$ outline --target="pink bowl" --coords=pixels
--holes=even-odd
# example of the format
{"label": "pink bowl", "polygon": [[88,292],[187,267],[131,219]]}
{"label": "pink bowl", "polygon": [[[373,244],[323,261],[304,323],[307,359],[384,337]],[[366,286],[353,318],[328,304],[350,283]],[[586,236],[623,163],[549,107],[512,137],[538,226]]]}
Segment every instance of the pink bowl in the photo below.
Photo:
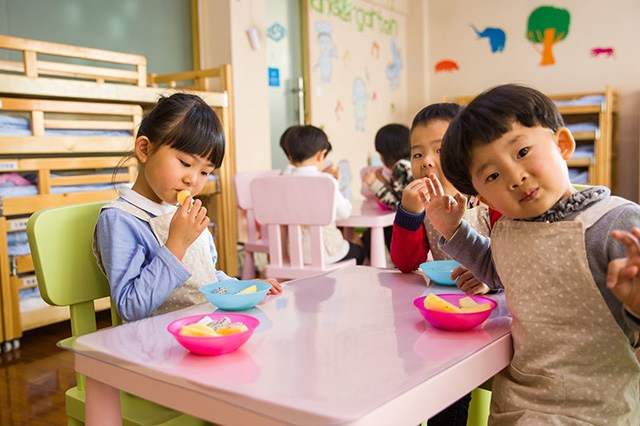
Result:
{"label": "pink bowl", "polygon": [[481,324],[490,316],[492,311],[497,307],[497,303],[493,300],[487,297],[475,295],[459,294],[436,294],[441,298],[456,305],[461,298],[468,296],[478,303],[489,303],[491,308],[482,312],[470,313],[457,313],[441,312],[424,308],[424,300],[427,296],[419,297],[413,301],[414,306],[418,309],[424,318],[434,327],[439,329],[459,331],[464,330],[469,330]]}
{"label": "pink bowl", "polygon": [[376,198],[376,200],[375,200],[379,208],[386,211],[393,211],[393,209],[391,207],[384,203],[380,200]]}
{"label": "pink bowl", "polygon": [[[236,350],[244,344],[251,336],[260,323],[258,319],[248,315],[227,313],[214,313],[203,315],[195,315],[176,320],[167,325],[167,329],[181,345],[193,353],[199,355],[220,355],[232,352]],[[205,316],[208,316],[215,321],[219,320],[226,316],[233,322],[242,322],[247,326],[248,330],[244,332],[222,336],[208,337],[183,336],[178,333],[182,326],[197,322]]]}

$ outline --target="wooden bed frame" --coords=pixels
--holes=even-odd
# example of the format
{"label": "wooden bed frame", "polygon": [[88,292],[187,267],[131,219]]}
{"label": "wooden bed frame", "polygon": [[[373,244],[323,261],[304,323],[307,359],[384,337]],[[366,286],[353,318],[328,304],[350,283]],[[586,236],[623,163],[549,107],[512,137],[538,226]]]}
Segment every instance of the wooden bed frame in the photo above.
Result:
{"label": "wooden bed frame", "polygon": [[[32,171],[38,174],[38,194],[34,196],[3,198],[3,212],[0,216],[0,338],[5,351],[18,346],[23,331],[67,319],[68,309],[48,306],[33,312],[21,314],[19,308],[18,291],[36,284],[30,256],[15,256],[10,259],[7,252],[7,234],[24,229],[29,214],[40,208],[98,200],[114,199],[117,193],[113,190],[51,194],[51,186],[111,182],[112,174],[95,174],[96,169],[113,169],[124,152],[130,149],[134,139],[118,136],[54,136],[45,134],[46,129],[101,129],[124,130],[135,129],[145,109],[151,108],[161,95],[167,96],[184,89],[203,98],[216,112],[224,127],[227,141],[225,157],[218,175],[218,188],[206,189],[210,216],[216,223],[216,244],[219,254],[218,267],[231,275],[237,275],[237,221],[232,178],[235,172],[235,158],[233,146],[233,124],[231,114],[231,74],[229,64],[215,69],[174,74],[167,76],[147,75],[146,58],[142,56],[0,35],[0,52],[8,51],[11,58],[21,56],[22,60],[0,60],[0,93],[2,105],[0,112],[7,110],[29,117],[33,126],[31,136],[0,136],[0,171]],[[127,163],[117,176],[117,182],[133,182],[136,164]],[[51,171],[91,171],[71,176],[54,177]],[[101,307],[108,307],[108,299]]]}

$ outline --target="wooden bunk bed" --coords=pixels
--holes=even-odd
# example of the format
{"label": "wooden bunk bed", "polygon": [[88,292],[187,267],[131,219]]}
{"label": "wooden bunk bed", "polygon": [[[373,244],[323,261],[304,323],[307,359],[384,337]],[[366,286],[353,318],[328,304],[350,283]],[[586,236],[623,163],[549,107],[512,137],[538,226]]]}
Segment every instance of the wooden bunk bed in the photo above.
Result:
{"label": "wooden bunk bed", "polygon": [[[32,309],[21,309],[20,293],[38,289],[29,253],[11,254],[10,242],[24,229],[28,216],[37,209],[81,202],[114,199],[117,195],[113,185],[131,184],[135,178],[136,165],[133,160],[115,167],[132,146],[135,130],[144,110],[154,105],[160,95],[169,95],[177,90],[188,89],[179,83],[165,84],[162,76],[155,76],[154,87],[149,86],[145,58],[141,56],[5,36],[0,35],[0,54],[5,51],[11,60],[0,60],[0,112],[9,116],[8,122],[27,121],[26,128],[15,134],[0,135],[0,178],[11,174],[19,180],[32,174],[35,183],[27,194],[3,197],[0,219],[0,339],[4,352],[17,347],[23,331],[66,319],[68,310],[34,302]],[[220,89],[216,91],[203,91],[205,85],[188,91],[202,97],[218,114],[227,135],[227,149],[221,169],[202,195],[210,201],[211,218],[216,224],[216,243],[220,257],[219,267],[232,275],[237,274],[236,233],[236,212],[231,179],[235,169],[230,111],[230,70],[229,65],[188,75],[197,82],[214,79]],[[105,309],[110,302],[106,300],[100,302]],[[171,89],[170,84],[181,86]]]}

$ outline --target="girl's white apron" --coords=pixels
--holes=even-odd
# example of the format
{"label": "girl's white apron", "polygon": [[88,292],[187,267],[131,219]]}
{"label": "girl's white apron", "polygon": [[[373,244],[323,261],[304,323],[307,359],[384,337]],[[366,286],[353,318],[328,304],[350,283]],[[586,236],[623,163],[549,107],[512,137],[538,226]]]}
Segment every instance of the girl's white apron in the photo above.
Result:
{"label": "girl's white apron", "polygon": [[511,328],[515,354],[510,364],[493,379],[490,425],[584,425],[588,424],[611,425],[640,425],[640,365],[627,338],[615,321],[596,285],[590,271],[585,248],[585,231],[607,212],[628,201],[613,196],[581,212],[574,220],[551,223],[515,221],[504,219],[498,221],[491,235],[494,263],[505,287],[508,305],[513,317]]}
{"label": "girl's white apron", "polygon": [[[188,268],[192,275],[187,281],[174,289],[163,303],[151,315],[156,315],[188,307],[205,301],[204,297],[198,289],[204,285],[216,282],[215,270],[209,246],[208,233],[206,229],[187,250],[182,260],[183,264]],[[117,208],[149,223],[154,234],[161,245],[165,244],[168,237],[170,223],[175,211],[152,217],[143,210],[129,203],[115,200],[104,206],[103,209],[112,208]],[[104,270],[103,266],[99,266]]]}

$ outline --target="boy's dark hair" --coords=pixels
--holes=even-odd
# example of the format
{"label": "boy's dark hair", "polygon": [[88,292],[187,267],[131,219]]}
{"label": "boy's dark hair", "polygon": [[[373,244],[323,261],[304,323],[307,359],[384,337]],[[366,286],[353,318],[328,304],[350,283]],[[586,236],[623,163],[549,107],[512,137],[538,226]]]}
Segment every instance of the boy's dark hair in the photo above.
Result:
{"label": "boy's dark hair", "polygon": [[462,108],[462,106],[456,103],[451,103],[444,102],[440,103],[436,103],[429,105],[418,112],[415,116],[412,123],[411,128],[412,132],[417,126],[425,126],[434,120],[442,120],[450,122],[459,113]]}
{"label": "boy's dark hair", "polygon": [[280,145],[287,156],[292,163],[300,163],[314,156],[318,151],[327,150],[327,154],[331,151],[332,147],[324,131],[312,125],[297,125],[292,126],[285,130],[280,140]]}
{"label": "boy's dark hair", "polygon": [[513,124],[518,124],[528,128],[540,126],[556,131],[565,125],[563,119],[554,103],[544,94],[532,88],[515,84],[507,84],[492,88],[484,92],[471,101],[451,122],[444,136],[440,154],[441,163],[445,177],[461,192],[468,195],[477,195],[477,191],[473,188],[470,172],[471,160],[471,153],[473,146],[481,144],[489,144],[501,137],[512,129]]}
{"label": "boy's dark hair", "polygon": [[185,93],[176,93],[168,97],[161,96],[156,105],[143,119],[138,130],[136,137],[145,136],[151,141],[154,149],[164,145],[192,155],[196,155],[209,159],[215,168],[220,168],[224,157],[225,149],[224,130],[217,116],[211,107],[198,96]]}
{"label": "boy's dark hair", "polygon": [[379,129],[375,136],[375,149],[382,157],[387,167],[391,166],[401,159],[409,159],[410,155],[409,136],[410,132],[408,127],[402,124],[388,124]]}

